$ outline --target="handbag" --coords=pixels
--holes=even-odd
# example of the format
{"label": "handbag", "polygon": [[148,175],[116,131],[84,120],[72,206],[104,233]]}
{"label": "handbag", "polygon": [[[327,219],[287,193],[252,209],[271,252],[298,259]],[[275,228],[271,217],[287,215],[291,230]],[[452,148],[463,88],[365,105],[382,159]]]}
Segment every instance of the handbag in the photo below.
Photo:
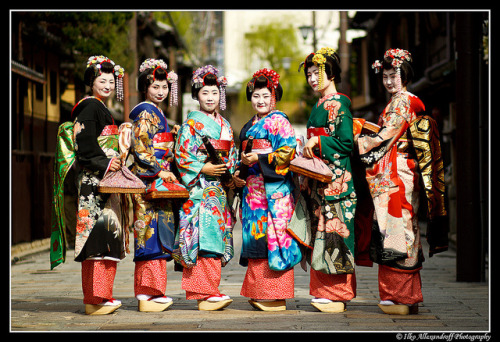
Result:
{"label": "handbag", "polygon": [[98,191],[104,193],[144,193],[146,188],[145,184],[136,176],[125,166],[124,166],[117,171],[108,171],[103,178],[99,183],[98,187]]}
{"label": "handbag", "polygon": [[322,160],[317,157],[311,158],[307,158],[303,156],[298,156],[290,162],[290,166],[289,168],[291,171],[322,182],[326,183],[330,183],[333,177],[333,173],[330,169]]}
{"label": "handbag", "polygon": [[131,122],[125,122],[118,128],[118,137],[119,157],[122,167],[117,171],[107,171],[98,186],[98,191],[104,193],[144,193],[146,187],[144,183],[125,166],[126,161],[129,151],[131,142],[132,126]]}

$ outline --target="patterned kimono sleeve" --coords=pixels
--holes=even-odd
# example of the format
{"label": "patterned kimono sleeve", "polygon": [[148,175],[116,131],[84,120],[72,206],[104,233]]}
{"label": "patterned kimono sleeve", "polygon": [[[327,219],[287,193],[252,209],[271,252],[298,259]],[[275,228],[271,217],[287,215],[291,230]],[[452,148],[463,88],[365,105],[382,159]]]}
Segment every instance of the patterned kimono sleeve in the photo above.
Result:
{"label": "patterned kimono sleeve", "polygon": [[236,150],[236,145],[234,142],[234,133],[230,125],[229,128],[231,142],[228,157],[228,163],[229,168],[228,168],[231,174],[235,174],[234,173],[237,167],[238,157],[237,148]]}
{"label": "patterned kimono sleeve", "polygon": [[205,164],[205,163],[198,160],[196,153],[201,143],[201,138],[198,138],[190,126],[186,123],[181,126],[178,135],[175,150],[175,158],[177,167],[184,185],[191,187],[197,182],[201,175],[201,170]]}
{"label": "patterned kimono sleeve", "polygon": [[269,117],[266,117],[263,126],[268,132],[268,139],[271,143],[273,152],[266,154],[259,154],[259,165],[263,174],[265,182],[270,182],[280,180],[288,173],[289,165],[295,154],[295,149],[297,144],[294,130],[288,119],[283,114],[274,114]]}
{"label": "patterned kimono sleeve", "polygon": [[[319,141],[320,157],[328,160],[333,163],[336,159],[348,157],[353,149],[353,123],[352,116],[348,107],[340,101],[334,101],[332,105],[325,108],[330,112],[328,116],[327,126],[331,132],[329,136],[320,136]],[[332,111],[336,112],[332,115]]]}
{"label": "patterned kimono sleeve", "polygon": [[136,163],[137,168],[136,169],[137,175],[141,177],[156,177],[161,170],[161,167],[156,159],[153,144],[153,138],[158,129],[158,127],[148,118],[152,115],[143,110],[138,116],[133,125],[132,143],[133,149],[133,153]]}
{"label": "patterned kimono sleeve", "polygon": [[97,138],[100,134],[103,126],[98,124],[97,120],[93,119],[88,119],[86,115],[82,112],[77,119],[74,126],[75,142],[75,152],[80,166],[84,167],[93,172],[98,172],[98,176],[102,178],[106,171],[111,160],[106,155],[99,145]]}
{"label": "patterned kimono sleeve", "polygon": [[404,95],[395,95],[383,114],[381,128],[378,133],[358,137],[358,144],[361,161],[367,164],[373,164],[382,158],[398,140],[402,136],[409,126],[408,124],[410,103],[408,97]]}

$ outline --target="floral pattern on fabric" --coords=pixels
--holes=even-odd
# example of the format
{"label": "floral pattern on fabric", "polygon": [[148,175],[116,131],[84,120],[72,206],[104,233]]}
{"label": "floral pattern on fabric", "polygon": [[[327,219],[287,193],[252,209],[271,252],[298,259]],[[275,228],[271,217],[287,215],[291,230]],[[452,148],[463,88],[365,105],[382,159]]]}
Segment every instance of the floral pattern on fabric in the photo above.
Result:
{"label": "floral pattern on fabric", "polygon": [[75,248],[75,261],[81,261],[93,257],[106,257],[119,260],[125,257],[127,231],[123,228],[124,216],[122,212],[122,205],[124,201],[124,194],[106,194],[98,192],[98,184],[106,172],[111,159],[119,157],[118,130],[110,113],[101,101],[92,97],[81,100],[72,112],[76,118],[74,124],[74,144],[77,160],[81,169],[78,179],[78,205]]}
{"label": "floral pattern on fabric", "polygon": [[397,268],[411,270],[418,269],[423,259],[417,216],[419,201],[419,172],[416,158],[410,147],[410,138],[407,134],[410,123],[417,118],[417,113],[424,110],[424,105],[416,96],[408,92],[395,93],[381,115],[378,123],[381,127],[379,134],[361,135],[358,139],[361,160],[367,165],[366,177],[374,203],[375,213],[372,234],[372,250],[371,259],[375,262]]}
{"label": "floral pattern on fabric", "polygon": [[240,133],[240,141],[246,140],[250,135],[257,139],[265,139],[269,141],[272,147],[265,151],[254,150],[258,153],[258,162],[250,166],[246,185],[242,191],[242,201],[241,216],[243,240],[240,264],[246,266],[249,258],[256,259],[268,259],[270,270],[285,270],[291,268],[301,260],[302,256],[298,243],[287,233],[287,227],[294,210],[293,185],[289,165],[290,161],[295,155],[296,140],[294,130],[285,114],[277,110],[260,119],[256,115],[245,125]]}
{"label": "floral pattern on fabric", "polygon": [[[158,175],[162,170],[170,171],[170,164],[173,160],[173,141],[160,143],[163,136],[169,132],[169,128],[163,112],[154,103],[145,101],[139,104],[132,110],[129,116],[133,121],[133,131],[131,139],[131,153],[135,159],[131,169],[144,183],[148,189],[154,186],[160,185],[164,182]],[[135,254],[134,261],[161,259],[171,260],[176,231],[172,201],[145,201],[145,194],[134,194],[134,222]]]}
{"label": "floral pattern on fabric", "polygon": [[313,128],[324,128],[326,135],[319,135],[319,148],[316,153],[319,158],[328,166],[333,173],[332,181],[328,183],[323,183],[306,177],[301,185],[301,194],[306,199],[308,215],[311,220],[311,244],[312,250],[307,250],[307,259],[313,269],[326,274],[354,274],[354,247],[355,243],[354,228],[354,218],[357,201],[353,181],[350,158],[353,147],[353,120],[349,109],[350,101],[348,97],[342,94],[330,94],[319,99],[318,103],[314,106],[307,124],[309,137],[316,132]]}
{"label": "floral pattern on fabric", "polygon": [[231,205],[228,203],[226,191],[218,178],[205,175],[200,172],[206,161],[207,155],[199,148],[203,145],[201,136],[205,135],[210,139],[230,141],[229,150],[220,155],[232,175],[236,162],[236,151],[233,136],[233,131],[228,121],[217,113],[215,119],[199,111],[189,112],[188,118],[179,130],[175,151],[175,158],[182,182],[190,192],[190,198],[183,205],[180,211],[180,220],[179,231],[176,236],[174,258],[185,267],[193,267],[196,263],[198,255],[222,258],[223,265],[230,261],[233,255],[232,230],[234,223]]}

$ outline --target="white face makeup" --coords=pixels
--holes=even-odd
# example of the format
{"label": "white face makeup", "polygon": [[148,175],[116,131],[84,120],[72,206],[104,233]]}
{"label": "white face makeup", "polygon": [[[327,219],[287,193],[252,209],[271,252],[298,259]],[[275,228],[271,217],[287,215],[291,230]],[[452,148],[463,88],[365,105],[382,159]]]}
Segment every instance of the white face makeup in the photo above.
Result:
{"label": "white face makeup", "polygon": [[307,81],[308,83],[314,91],[320,92],[328,88],[333,82],[333,77],[332,79],[328,79],[326,72],[324,70],[322,75],[323,79],[323,85],[321,89],[319,87],[319,83],[320,69],[315,65],[313,65],[308,68],[307,73]]}
{"label": "white face makeup", "polygon": [[95,79],[93,83],[92,90],[93,95],[101,99],[105,99],[109,97],[115,88],[115,79],[113,74],[109,73],[103,73]]}
{"label": "white face makeup", "polygon": [[307,81],[314,91],[320,91],[318,90],[319,82],[319,70],[317,66],[316,65],[312,65],[312,66],[308,68],[307,73]]}
{"label": "white face makeup", "polygon": [[146,95],[147,100],[148,100],[157,104],[161,103],[161,102],[167,98],[169,90],[167,80],[156,80],[148,87]]}
{"label": "white face makeup", "polygon": [[397,73],[395,69],[390,69],[388,70],[383,70],[383,84],[387,91],[392,94],[398,91],[398,82],[400,82],[400,77]]}
{"label": "white face makeup", "polygon": [[200,105],[200,109],[205,112],[212,113],[215,111],[219,104],[220,99],[220,95],[218,87],[214,85],[210,86],[205,86],[201,88],[198,94],[198,100]]}
{"label": "white face makeup", "polygon": [[257,113],[258,115],[262,116],[268,114],[271,110],[271,103],[272,95],[268,88],[261,88],[257,89],[252,93],[251,102],[253,108]]}

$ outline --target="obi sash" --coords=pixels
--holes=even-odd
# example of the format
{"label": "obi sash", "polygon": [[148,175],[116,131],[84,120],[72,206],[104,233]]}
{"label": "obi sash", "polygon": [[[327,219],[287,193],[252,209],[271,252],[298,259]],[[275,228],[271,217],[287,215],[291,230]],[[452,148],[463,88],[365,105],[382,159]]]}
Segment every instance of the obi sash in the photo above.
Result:
{"label": "obi sash", "polygon": [[419,117],[410,123],[409,129],[417,159],[422,179],[423,186],[426,194],[428,211],[427,213],[428,219],[426,236],[429,244],[429,256],[444,251],[448,250],[448,230],[449,220],[447,211],[445,207],[445,187],[443,161],[439,137],[439,132],[436,121],[430,116],[425,115]]}
{"label": "obi sash", "polygon": [[[228,158],[230,149],[231,141],[227,140],[224,140],[210,139],[210,142],[214,148],[217,153],[223,158]],[[204,144],[201,144],[198,150],[200,152],[203,154],[208,154],[208,153]]]}
{"label": "obi sash", "polygon": [[154,139],[153,137],[153,142],[155,145],[158,144],[173,142],[174,142],[174,138],[172,133],[168,132],[162,132],[164,133],[159,133],[155,134]]}
{"label": "obi sash", "polygon": [[314,136],[329,136],[329,129],[324,127],[318,127],[320,128],[313,127],[311,127],[307,129],[307,138],[309,139]]}
{"label": "obi sash", "polygon": [[72,122],[65,122],[59,126],[57,137],[57,142],[54,169],[54,177],[53,200],[51,219],[51,234],[50,263],[51,269],[64,262],[66,257],[66,230],[64,210],[64,180],[76,158],[74,147],[73,136],[74,127]]}
{"label": "obi sash", "polygon": [[[380,128],[378,125],[372,123],[360,118],[353,118],[353,135],[357,135],[361,133],[365,133],[369,134],[373,133],[377,133]],[[330,132],[328,128],[322,127],[319,128],[311,127],[307,129],[307,137],[308,139],[314,136],[328,136]]]}
{"label": "obi sash", "polygon": [[117,135],[119,134],[118,127],[117,125],[109,125],[105,126],[100,135],[101,136]]}
{"label": "obi sash", "polygon": [[[307,129],[307,138],[309,139],[314,136],[329,136],[329,129],[324,127],[311,127]],[[318,147],[315,147],[313,151],[315,155],[319,157],[320,156]]]}
{"label": "obi sash", "polygon": [[[262,150],[272,148],[272,145],[270,141],[266,139],[254,139],[253,142],[252,150]],[[242,150],[243,152],[246,148],[248,141],[249,140],[244,140],[242,143]]]}
{"label": "obi sash", "polygon": [[[210,139],[210,142],[216,151],[220,151],[229,152],[231,144],[231,141],[227,140],[222,140]],[[205,146],[202,144],[201,146],[200,144],[199,150],[206,150]]]}
{"label": "obi sash", "polygon": [[163,159],[170,154],[174,147],[174,143],[175,143],[173,134],[169,132],[163,132],[159,133],[156,133],[153,138],[153,147],[155,151],[155,157],[159,160]]}
{"label": "obi sash", "polygon": [[[97,141],[102,150],[111,149],[118,152],[119,150],[119,133],[118,126],[114,125],[109,125],[105,126],[101,132],[101,134],[97,137]],[[110,158],[110,155],[107,156]]]}

